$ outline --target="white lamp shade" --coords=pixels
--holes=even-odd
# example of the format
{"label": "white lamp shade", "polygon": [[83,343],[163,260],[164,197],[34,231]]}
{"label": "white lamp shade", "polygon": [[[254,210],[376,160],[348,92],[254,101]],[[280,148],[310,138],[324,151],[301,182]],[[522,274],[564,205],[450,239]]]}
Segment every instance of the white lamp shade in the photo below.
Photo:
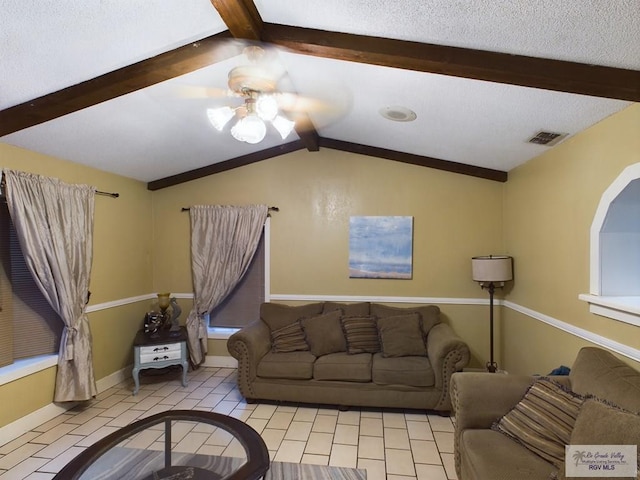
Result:
{"label": "white lamp shade", "polygon": [[501,255],[490,255],[488,256],[478,256],[472,258],[472,277],[474,281],[483,282],[505,282],[513,279],[513,270],[512,257]]}
{"label": "white lamp shade", "polygon": [[232,128],[231,131],[232,136],[238,140],[252,144],[256,144],[263,140],[266,134],[266,124],[256,115],[249,115],[239,120]]}
{"label": "white lamp shade", "polygon": [[224,127],[235,114],[234,110],[227,106],[214,109],[207,109],[207,115],[210,122],[216,130],[221,131]]}
{"label": "white lamp shade", "polygon": [[262,95],[257,98],[256,104],[256,112],[263,120],[267,121],[271,121],[275,118],[278,113],[278,105],[276,101],[272,96],[266,95]]}
{"label": "white lamp shade", "polygon": [[283,140],[291,133],[295,126],[295,122],[287,119],[279,115],[273,119],[272,124],[280,134]]}

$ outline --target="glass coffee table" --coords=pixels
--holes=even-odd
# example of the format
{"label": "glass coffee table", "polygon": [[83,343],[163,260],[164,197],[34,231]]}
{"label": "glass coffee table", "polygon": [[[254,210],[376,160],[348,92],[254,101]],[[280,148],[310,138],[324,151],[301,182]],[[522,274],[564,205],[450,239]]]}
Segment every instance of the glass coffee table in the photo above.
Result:
{"label": "glass coffee table", "polygon": [[234,480],[252,480],[262,478],[270,467],[269,455],[265,443],[255,430],[238,419],[217,413],[191,410],[170,410],[137,421],[103,438],[76,457],[55,476],[54,480],[215,480],[223,479]]}

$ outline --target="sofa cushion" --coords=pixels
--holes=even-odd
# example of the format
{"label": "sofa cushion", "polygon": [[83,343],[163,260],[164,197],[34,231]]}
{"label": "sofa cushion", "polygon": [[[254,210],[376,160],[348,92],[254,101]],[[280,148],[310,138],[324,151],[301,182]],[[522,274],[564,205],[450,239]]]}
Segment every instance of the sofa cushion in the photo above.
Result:
{"label": "sofa cushion", "polygon": [[596,347],[585,347],[580,350],[572,367],[570,375],[572,390],[582,395],[590,395],[607,400],[629,411],[640,412],[640,372],[636,370],[607,351]]}
{"label": "sofa cushion", "polygon": [[370,306],[369,302],[348,303],[332,302],[325,302],[323,308],[323,313],[327,313],[336,310],[342,310],[344,316],[365,316],[369,315]]}
{"label": "sofa cushion", "polygon": [[368,353],[364,353],[352,355],[342,352],[340,353],[333,353],[317,358],[313,371],[313,378],[317,380],[330,380],[360,382],[371,382],[372,359],[372,355]]}
{"label": "sofa cushion", "polygon": [[565,455],[565,445],[569,444],[573,428],[581,406],[584,401],[583,397],[548,379],[542,378],[533,383],[520,402],[497,422],[491,427],[503,433],[534,453],[558,467],[563,463]]}
{"label": "sofa cushion", "polygon": [[271,331],[276,330],[291,324],[302,318],[319,314],[322,310],[323,304],[319,302],[298,306],[291,306],[274,303],[262,303],[260,307],[260,317],[269,327]]}
{"label": "sofa cushion", "polygon": [[343,316],[341,320],[343,330],[346,338],[347,346],[347,353],[351,354],[368,353],[375,353],[380,351],[380,346],[378,334],[377,323],[375,317],[368,316]]}
{"label": "sofa cushion", "polygon": [[440,308],[434,305],[429,305],[418,307],[393,307],[375,303],[371,303],[370,308],[370,314],[379,318],[401,315],[409,313],[419,313],[421,320],[421,324],[424,335],[426,336],[432,327],[440,322]]}
{"label": "sofa cushion", "polygon": [[[577,417],[570,441],[570,445],[637,445],[640,441],[640,415],[632,413],[593,398],[588,398],[583,404]],[[557,474],[551,478],[563,479],[567,478],[579,480],[584,477],[565,477],[565,466],[561,465]],[[640,468],[640,455],[637,460]]]}
{"label": "sofa cushion", "polygon": [[381,318],[377,318],[377,325],[379,334],[382,353],[384,357],[426,356],[427,352],[420,324],[420,315],[416,312],[407,314]]}
{"label": "sofa cushion", "polygon": [[306,341],[312,354],[318,357],[332,353],[341,352],[345,352],[347,346],[340,320],[342,315],[342,310],[336,310],[328,313],[302,319],[301,322],[304,332]]}
{"label": "sofa cushion", "polygon": [[297,351],[306,351],[310,349],[305,339],[304,331],[299,321],[295,322],[276,330],[271,331],[271,341],[272,351],[275,353],[281,353]]}
{"label": "sofa cushion", "polygon": [[373,382],[379,385],[405,385],[419,387],[430,387],[435,385],[435,375],[430,362],[427,357],[417,356],[393,357],[389,358],[383,357],[381,353],[373,354],[372,377]]}
{"label": "sofa cushion", "polygon": [[547,479],[551,473],[555,471],[555,467],[541,458],[500,433],[489,429],[465,429],[460,436],[459,443],[460,463],[462,478],[469,479],[506,480],[529,479]]}
{"label": "sofa cushion", "polygon": [[270,352],[262,358],[257,367],[257,376],[265,378],[296,379],[311,379],[313,376],[313,365],[316,358],[309,352],[274,353]]}

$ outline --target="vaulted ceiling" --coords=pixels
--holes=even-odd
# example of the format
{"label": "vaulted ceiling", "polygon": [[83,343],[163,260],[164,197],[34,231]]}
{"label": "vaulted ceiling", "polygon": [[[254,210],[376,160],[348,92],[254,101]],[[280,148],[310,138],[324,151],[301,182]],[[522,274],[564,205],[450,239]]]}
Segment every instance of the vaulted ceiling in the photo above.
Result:
{"label": "vaulted ceiling", "polygon": [[[640,4],[635,0],[593,0],[589,2],[484,0],[469,2],[442,0],[296,0],[109,0],[70,0],[43,3],[32,0],[9,0],[0,12],[0,60],[4,70],[0,80],[0,141],[147,182],[150,189],[160,188],[301,149],[312,152],[329,148],[371,155],[505,182],[508,171],[552,147],[527,142],[540,130],[572,136],[640,99]],[[247,62],[242,48],[252,42],[278,47],[278,59],[288,75],[280,86],[331,108],[295,115],[296,131],[283,141],[273,130],[258,145],[239,142],[230,135],[228,127],[220,133],[209,124],[205,110],[238,100],[193,93],[226,88],[228,71]],[[380,111],[403,112],[406,108],[416,113],[414,122],[396,122],[381,116]]]}

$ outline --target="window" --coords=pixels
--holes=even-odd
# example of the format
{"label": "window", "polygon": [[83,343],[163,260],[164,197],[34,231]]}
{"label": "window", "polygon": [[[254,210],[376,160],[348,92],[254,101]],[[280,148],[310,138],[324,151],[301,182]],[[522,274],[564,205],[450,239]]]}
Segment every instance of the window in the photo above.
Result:
{"label": "window", "polygon": [[54,354],[58,352],[61,334],[64,326],[62,321],[41,293],[27,267],[5,202],[0,199],[0,367],[11,364],[16,360],[47,354]]}
{"label": "window", "polygon": [[589,302],[591,312],[640,326],[640,163],[628,166],[603,194],[591,227],[590,282],[590,295],[580,295],[581,299]]}
{"label": "window", "polygon": [[240,282],[224,301],[209,314],[209,327],[220,327],[239,328],[259,318],[260,304],[265,301],[265,244],[266,228],[265,228],[251,263],[246,273]]}

